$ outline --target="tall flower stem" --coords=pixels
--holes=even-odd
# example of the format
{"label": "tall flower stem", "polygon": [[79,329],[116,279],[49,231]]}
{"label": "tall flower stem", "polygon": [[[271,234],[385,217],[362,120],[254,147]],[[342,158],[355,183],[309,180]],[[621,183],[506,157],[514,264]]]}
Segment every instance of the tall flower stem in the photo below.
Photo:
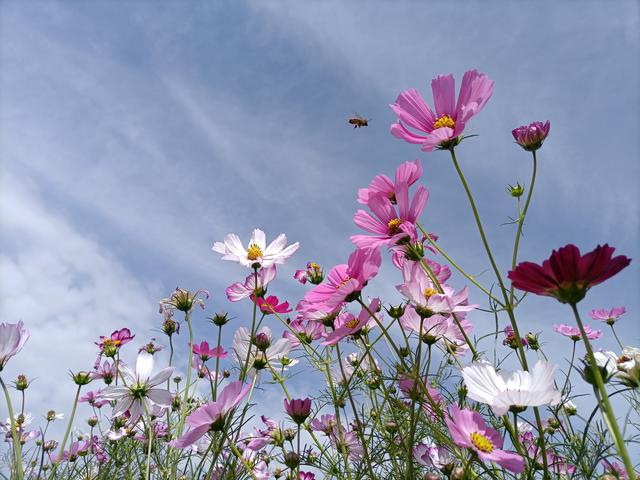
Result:
{"label": "tall flower stem", "polygon": [[181,437],[187,413],[187,408],[188,398],[191,380],[191,374],[193,359],[193,329],[190,320],[190,313],[188,310],[185,314],[185,321],[187,324],[189,332],[189,354],[187,374],[186,382],[183,397],[177,433],[177,437]]}
{"label": "tall flower stem", "polygon": [[64,435],[63,440],[59,448],[59,453],[56,460],[49,478],[54,478],[55,473],[60,462],[68,439],[70,434],[74,419],[78,402],[81,389],[82,385],[78,385],[70,417],[69,418],[67,428]]}
{"label": "tall flower stem", "polygon": [[[473,213],[478,230],[488,258],[494,271],[497,280],[504,300],[504,306],[507,313],[516,338],[516,343],[522,367],[527,371],[529,370],[520,334],[518,325],[513,312],[513,306],[510,301],[505,285],[485,234],[475,202],[465,177],[458,163],[453,146],[450,150],[451,156],[454,166],[466,193]],[[538,407],[533,408],[539,435],[540,445],[543,452],[546,452],[542,456],[544,472],[543,477],[545,480],[549,478],[548,467],[544,435],[544,431]]]}
{"label": "tall flower stem", "polygon": [[[532,153],[533,157],[533,167],[531,180],[528,189],[527,197],[522,212],[519,212],[518,226],[514,243],[514,246],[512,258],[512,269],[515,269],[516,265],[520,239],[522,235],[522,230],[532,196],[536,178],[537,168],[537,160],[535,149]],[[514,287],[511,285],[509,296],[509,302],[512,306],[514,297]]]}
{"label": "tall flower stem", "polygon": [[596,363],[595,357],[575,303],[572,303],[571,306],[584,343],[587,351],[588,362],[601,398],[600,404],[610,433],[613,439],[619,454],[624,462],[629,478],[635,478],[635,473],[623,438],[620,432],[604,383],[601,373]]}
{"label": "tall flower stem", "polygon": [[0,383],[4,392],[6,402],[9,414],[11,433],[12,435],[14,451],[16,476],[17,480],[22,480],[24,475],[22,461],[21,444],[16,424],[12,405],[7,387],[0,376]]}
{"label": "tall flower stem", "polygon": [[217,351],[218,353],[216,357],[215,370],[215,375],[213,391],[213,396],[212,401],[216,401],[217,397],[217,391],[219,376],[220,349],[221,343],[221,337],[222,325],[218,326]]}
{"label": "tall flower stem", "polygon": [[254,282],[253,307],[252,322],[250,334],[249,339],[249,344],[247,349],[247,353],[243,368],[240,373],[240,380],[244,383],[249,367],[249,360],[251,356],[252,347],[252,343],[255,333],[257,312],[257,308],[258,278],[258,268],[254,268]]}

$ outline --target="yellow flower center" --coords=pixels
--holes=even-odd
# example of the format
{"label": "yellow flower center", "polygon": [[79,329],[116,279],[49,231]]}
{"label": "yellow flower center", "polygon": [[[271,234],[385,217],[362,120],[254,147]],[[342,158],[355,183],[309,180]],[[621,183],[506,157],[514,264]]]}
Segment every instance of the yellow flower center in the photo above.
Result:
{"label": "yellow flower center", "polygon": [[442,128],[440,127],[445,127],[454,128],[455,124],[455,122],[450,115],[442,115],[434,122],[433,127],[435,129]]}
{"label": "yellow flower center", "polygon": [[470,440],[477,449],[485,453],[491,453],[494,449],[494,445],[486,436],[482,434],[477,432],[473,432],[470,436]]}
{"label": "yellow flower center", "polygon": [[352,278],[350,277],[346,277],[346,279],[341,282],[336,288],[336,290],[338,290],[343,286],[347,284]]}
{"label": "yellow flower center", "polygon": [[314,262],[310,262],[309,265],[309,267],[313,269],[317,269],[319,270],[321,268],[320,265]]}
{"label": "yellow flower center", "polygon": [[345,323],[345,326],[350,329],[354,329],[358,324],[358,320],[357,318],[353,318]]}
{"label": "yellow flower center", "polygon": [[388,222],[388,234],[390,235],[394,235],[400,232],[400,227],[402,222],[399,218],[395,218]]}
{"label": "yellow flower center", "polygon": [[257,259],[263,256],[263,253],[260,247],[254,243],[249,246],[247,253],[247,258],[252,261]]}
{"label": "yellow flower center", "polygon": [[432,296],[438,293],[437,290],[434,289],[430,287],[429,287],[425,289],[423,293],[426,299],[428,299]]}

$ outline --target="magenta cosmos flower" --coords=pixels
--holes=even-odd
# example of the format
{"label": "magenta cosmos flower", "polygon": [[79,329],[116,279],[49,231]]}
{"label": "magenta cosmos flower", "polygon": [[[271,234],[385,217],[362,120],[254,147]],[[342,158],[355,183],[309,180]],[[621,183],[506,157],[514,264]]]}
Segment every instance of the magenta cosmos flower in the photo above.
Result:
{"label": "magenta cosmos flower", "polygon": [[135,337],[128,328],[124,328],[114,331],[109,337],[103,336],[99,336],[99,341],[95,343],[106,356],[110,357],[114,357],[118,350],[124,345],[132,341]]}
{"label": "magenta cosmos flower", "polygon": [[612,257],[615,249],[607,244],[598,246],[591,252],[581,255],[580,250],[574,244],[569,244],[552,252],[551,257],[540,265],[530,262],[522,262],[514,270],[509,272],[508,276],[515,288],[535,294],[554,297],[563,303],[575,304],[584,298],[590,288],[603,282],[616,274],[629,265],[632,260],[623,255]]}
{"label": "magenta cosmos flower", "polygon": [[511,131],[515,140],[521,147],[527,151],[535,151],[540,148],[548,135],[550,130],[550,124],[549,120],[544,123],[537,121],[527,125],[518,127]]}
{"label": "magenta cosmos flower", "polygon": [[290,401],[285,398],[284,403],[285,410],[294,422],[299,425],[303,423],[309,417],[311,409],[311,401],[309,398],[301,399],[293,399]]}
{"label": "magenta cosmos flower", "polygon": [[388,197],[392,203],[396,203],[396,192],[398,185],[403,184],[410,186],[417,182],[423,173],[422,167],[419,159],[415,159],[417,160],[404,162],[396,169],[395,178],[395,182],[383,174],[375,176],[368,187],[359,189],[357,201],[361,204],[367,205],[371,196],[377,194],[382,194]]}
{"label": "magenta cosmos flower", "polygon": [[303,305],[305,309],[312,309],[319,304],[324,304],[329,310],[340,306],[343,302],[354,300],[370,279],[376,276],[381,263],[381,256],[378,249],[357,249],[350,256],[347,264],[340,264],[331,269],[324,283],[317,286],[305,294]]}
{"label": "magenta cosmos flower", "polygon": [[[353,335],[359,332],[372,320],[368,310],[363,308],[357,318],[352,313],[345,313],[337,317],[335,323],[335,329],[331,332],[327,334],[326,339],[323,345],[335,345],[347,336]],[[377,312],[381,304],[379,298],[374,298],[369,305],[369,310],[373,312]],[[379,320],[381,320],[381,316],[378,316]]]}
{"label": "magenta cosmos flower", "polygon": [[229,413],[238,406],[241,401],[247,394],[251,387],[249,384],[245,385],[240,381],[236,381],[226,386],[220,394],[216,402],[212,402],[197,409],[186,418],[186,423],[191,427],[190,431],[185,434],[181,437],[171,442],[170,445],[177,448],[184,448],[194,444],[203,436],[210,431],[221,431],[224,427],[225,422]]}
{"label": "magenta cosmos flower", "polygon": [[[270,296],[266,298],[259,298],[255,301],[262,313],[266,314],[265,315],[274,313],[283,314],[288,313],[292,311],[289,307],[289,303],[286,301],[280,304],[278,297],[274,296]],[[252,300],[255,298],[251,295]]]}
{"label": "magenta cosmos flower", "polygon": [[16,324],[2,323],[0,325],[0,370],[1,372],[10,358],[19,353],[22,348],[30,336],[29,332],[25,329],[22,321],[20,321]]}
{"label": "magenta cosmos flower", "polygon": [[193,344],[193,354],[197,356],[204,362],[212,358],[218,358],[223,359],[227,357],[228,353],[221,347],[210,348],[210,347],[207,341],[203,341],[199,344]]}
{"label": "magenta cosmos flower", "polygon": [[610,310],[602,309],[595,309],[590,311],[589,314],[590,317],[595,320],[600,320],[606,323],[607,325],[612,326],[620,317],[626,313],[626,308],[623,306],[619,307],[615,307]]}
{"label": "magenta cosmos flower", "polygon": [[413,144],[421,144],[423,151],[428,152],[432,151],[436,148],[448,148],[457,144],[459,137],[463,132],[466,124],[473,116],[479,113],[492,95],[494,82],[485,75],[471,69],[464,74],[457,102],[455,98],[455,80],[453,75],[440,75],[433,79],[431,83],[434,101],[435,113],[431,110],[417,90],[409,89],[399,94],[395,103],[390,105],[392,109],[398,118],[398,122],[391,125],[390,131],[392,135]]}
{"label": "magenta cosmos flower", "polygon": [[451,418],[445,418],[446,422],[455,444],[461,447],[472,449],[482,461],[494,462],[511,472],[520,473],[524,471],[524,459],[516,453],[502,450],[503,440],[497,431],[487,426],[483,418],[478,412],[468,409],[461,410],[454,402],[453,409],[453,414]]}
{"label": "magenta cosmos flower", "polygon": [[396,244],[402,239],[408,236],[412,241],[416,241],[416,229],[415,224],[425,208],[429,195],[428,190],[422,185],[417,188],[411,202],[409,198],[408,183],[400,183],[395,190],[395,196],[397,204],[397,210],[386,193],[377,193],[370,196],[367,204],[373,215],[363,210],[358,210],[354,216],[354,222],[357,226],[375,235],[357,235],[351,236],[351,241],[359,248],[375,248],[386,245],[390,246]]}
{"label": "magenta cosmos flower", "polygon": [[[566,324],[558,324],[553,326],[553,330],[557,333],[570,338],[574,341],[578,341],[582,339],[580,329]],[[594,340],[600,338],[602,335],[602,331],[598,330],[592,330],[589,325],[584,325],[584,329],[587,337],[590,340]]]}

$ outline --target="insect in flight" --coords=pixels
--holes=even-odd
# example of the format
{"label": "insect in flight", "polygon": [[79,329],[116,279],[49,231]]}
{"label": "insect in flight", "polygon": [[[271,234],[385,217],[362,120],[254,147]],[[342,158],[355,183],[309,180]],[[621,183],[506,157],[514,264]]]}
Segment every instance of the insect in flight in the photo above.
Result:
{"label": "insect in flight", "polygon": [[356,113],[352,116],[354,117],[349,118],[348,123],[352,125],[354,125],[354,129],[356,128],[360,128],[368,126],[368,123],[369,119],[366,119],[362,117]]}

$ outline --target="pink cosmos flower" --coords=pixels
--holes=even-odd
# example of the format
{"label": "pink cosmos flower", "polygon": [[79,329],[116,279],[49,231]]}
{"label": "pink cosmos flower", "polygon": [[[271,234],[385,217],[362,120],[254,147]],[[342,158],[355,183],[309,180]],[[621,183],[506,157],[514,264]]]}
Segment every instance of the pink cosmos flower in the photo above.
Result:
{"label": "pink cosmos flower", "polygon": [[610,462],[605,458],[601,463],[606,473],[610,474],[617,478],[621,480],[629,480],[629,477],[624,466],[616,461]]}
{"label": "pink cosmos flower", "polygon": [[409,377],[403,376],[398,382],[401,392],[409,399],[418,401],[423,409],[432,420],[437,420],[436,406],[441,406],[444,402],[444,398],[438,390],[428,385],[428,377],[422,377],[420,381],[422,385]]}
{"label": "pink cosmos flower", "polygon": [[223,242],[215,242],[211,250],[223,254],[222,260],[236,261],[246,267],[252,267],[256,266],[269,267],[275,264],[282,264],[298,250],[300,244],[297,242],[288,246],[286,235],[281,234],[267,246],[265,233],[259,229],[255,229],[252,234],[247,248],[245,249],[237,234],[228,234]]}
{"label": "pink cosmos flower", "polygon": [[114,331],[109,337],[101,336],[99,338],[99,342],[95,342],[95,343],[105,355],[113,357],[118,350],[124,345],[132,341],[135,337],[128,328],[124,328]]}
{"label": "pink cosmos flower", "polygon": [[344,302],[354,300],[370,279],[376,276],[381,263],[381,256],[378,249],[356,249],[350,256],[347,264],[340,264],[331,269],[325,281],[306,293],[304,299],[306,301],[305,308],[312,308],[318,304],[324,304],[326,308],[331,310],[339,308]]}
{"label": "pink cosmos flower", "polygon": [[[292,311],[289,307],[289,303],[287,302],[279,303],[278,297],[274,296],[270,296],[266,298],[257,298],[256,302],[261,311],[265,314],[271,314],[276,313],[281,314],[288,313]],[[255,299],[251,295],[252,300]]]}
{"label": "pink cosmos flower", "polygon": [[29,332],[25,329],[22,321],[20,321],[16,324],[2,323],[0,325],[0,371],[2,371],[9,359],[18,353],[22,348],[30,336]]}
{"label": "pink cosmos flower", "polygon": [[223,347],[210,348],[207,341],[202,341],[199,345],[194,343],[193,348],[193,354],[196,355],[204,362],[212,358],[217,358],[224,359],[228,354]]}
{"label": "pink cosmos flower", "polygon": [[104,383],[107,385],[111,384],[116,375],[116,368],[115,363],[111,363],[106,360],[102,365],[98,362],[91,374],[94,379],[103,379]]}
{"label": "pink cosmos flower", "polygon": [[217,383],[218,377],[216,374],[215,369],[212,372],[209,368],[201,359],[201,357],[194,355],[193,357],[192,368],[196,371],[199,378],[206,378]]}
{"label": "pink cosmos flower", "polygon": [[439,447],[433,443],[429,445],[421,443],[415,446],[413,450],[413,454],[416,461],[422,465],[434,467],[438,469],[442,469],[452,464],[456,461],[456,457],[448,450],[444,447]]}
{"label": "pink cosmos flower", "polygon": [[299,425],[303,423],[307,419],[310,414],[311,410],[311,399],[307,398],[303,399],[292,399],[289,401],[286,397],[284,400],[284,405],[286,413],[290,416],[293,421]]}
{"label": "pink cosmos flower", "polygon": [[[570,326],[566,324],[557,324],[552,326],[555,332],[570,338],[576,342],[582,339],[581,334],[579,328]],[[584,325],[584,329],[588,339],[593,340],[600,338],[602,335],[602,331],[598,330],[592,330],[589,325]]]}
{"label": "pink cosmos flower", "polygon": [[384,174],[378,175],[372,180],[368,188],[361,188],[358,192],[358,204],[368,205],[370,197],[377,194],[382,194],[388,198],[393,204],[397,203],[396,195],[397,185],[404,184],[410,186],[417,182],[422,175],[423,172],[420,160],[417,159],[412,162],[408,161],[403,163],[396,169],[395,183]]}
{"label": "pink cosmos flower", "polygon": [[96,408],[100,408],[105,405],[109,403],[108,400],[102,399],[102,390],[98,389],[100,390],[94,391],[90,391],[86,393],[79,398],[79,402],[85,402],[92,406]]}
{"label": "pink cosmos flower", "polygon": [[138,349],[138,353],[141,353],[142,351],[146,351],[147,353],[154,354],[158,352],[163,350],[164,347],[155,343],[151,340],[150,342],[142,346]]}
{"label": "pink cosmos flower", "polygon": [[316,478],[314,473],[301,471],[299,473],[299,480],[315,480],[315,478]]}
{"label": "pink cosmos flower", "polygon": [[[344,338],[348,336],[353,335],[361,330],[369,323],[373,321],[367,310],[363,308],[357,318],[352,313],[345,313],[337,317],[335,324],[335,329],[326,336],[326,339],[323,345],[335,345]],[[369,310],[373,312],[377,312],[381,304],[379,298],[374,298],[369,305]],[[380,321],[382,316],[377,316]]]}
{"label": "pink cosmos flower", "polygon": [[405,331],[414,332],[418,335],[420,339],[426,343],[434,343],[448,333],[447,318],[441,315],[433,315],[423,319],[418,314],[412,305],[408,305],[405,310],[404,314],[400,319],[400,325]]}
{"label": "pink cosmos flower", "polygon": [[84,442],[76,441],[71,443],[69,450],[64,450],[61,456],[60,461],[64,461],[75,462],[78,458],[80,456],[87,453],[90,447],[89,442]]}
{"label": "pink cosmos flower", "polygon": [[319,418],[315,418],[311,423],[310,421],[310,426],[313,431],[320,431],[328,435],[332,433],[334,429],[337,425],[337,421],[335,415],[328,414],[324,414]]}
{"label": "pink cosmos flower", "polygon": [[226,290],[226,294],[229,301],[236,302],[255,294],[256,290],[259,297],[263,296],[266,292],[267,285],[276,277],[276,268],[274,264],[273,266],[262,268],[258,271],[257,277],[253,274],[247,276],[244,282],[237,282],[229,286]]}
{"label": "pink cosmos flower", "polygon": [[595,309],[590,311],[589,315],[592,319],[596,320],[600,320],[606,323],[611,326],[624,314],[626,313],[626,308],[623,306],[619,307],[615,307],[610,310],[602,309]]}
{"label": "pink cosmos flower", "polygon": [[255,451],[259,451],[267,445],[275,443],[276,437],[280,436],[281,430],[277,422],[268,418],[263,415],[261,418],[262,422],[268,427],[263,430],[255,427],[255,435],[251,437],[247,444],[247,448]]}
{"label": "pink cosmos flower", "polygon": [[[507,325],[504,329],[503,332],[505,336],[503,340],[503,345],[508,346],[513,349],[517,349],[518,347],[517,337],[513,328],[511,325]],[[521,337],[521,344],[526,347],[529,343],[525,337]]]}
{"label": "pink cosmos flower", "polygon": [[249,391],[251,387],[249,384],[245,385],[240,381],[236,381],[226,386],[220,394],[217,401],[209,403],[197,409],[186,418],[186,423],[191,427],[190,431],[186,433],[181,437],[169,443],[176,448],[185,448],[194,444],[199,439],[210,431],[221,431],[224,427],[228,414],[236,408]]}
{"label": "pink cosmos flower", "polygon": [[397,204],[397,211],[387,194],[379,193],[370,195],[367,204],[374,215],[359,209],[354,216],[354,223],[364,230],[374,234],[373,236],[360,234],[351,236],[351,241],[359,248],[377,248],[381,246],[389,246],[397,244],[400,240],[408,236],[414,242],[417,236],[415,224],[425,208],[429,194],[427,189],[421,185],[417,188],[411,201],[409,200],[408,183],[401,183],[395,186],[395,197]]}
{"label": "pink cosmos flower", "polygon": [[563,303],[576,304],[585,297],[586,293],[591,287],[599,284],[612,277],[630,264],[631,260],[625,256],[612,257],[615,248],[611,247],[607,244],[598,246],[591,252],[581,255],[580,250],[574,244],[569,244],[552,252],[551,257],[540,265],[530,262],[522,262],[514,270],[509,272],[508,276],[515,288],[538,295],[551,296]]}
{"label": "pink cosmos flower", "polygon": [[[398,122],[391,125],[390,130],[393,136],[413,144],[422,144],[422,151],[429,152],[437,148],[447,148],[450,141],[455,140],[463,133],[466,123],[475,115],[479,113],[492,95],[494,82],[485,75],[473,70],[464,73],[457,103],[455,101],[455,81],[453,75],[438,75],[431,83],[435,108],[435,113],[431,110],[417,90],[409,89],[399,94],[395,103],[390,105],[392,109],[398,118]],[[407,126],[418,132],[410,131]]]}
{"label": "pink cosmos flower", "polygon": [[478,456],[480,460],[494,462],[513,473],[520,473],[524,471],[524,459],[516,453],[502,450],[503,440],[499,433],[487,425],[479,413],[469,409],[461,409],[454,402],[453,409],[453,415],[445,420],[453,439],[454,443],[460,447],[472,449]]}
{"label": "pink cosmos flower", "polygon": [[323,326],[321,322],[310,320],[305,320],[301,318],[298,318],[290,322],[289,327],[293,331],[286,331],[283,333],[283,337],[288,339],[293,348],[299,347],[301,343],[311,344],[313,340],[317,340],[321,338],[324,332]]}
{"label": "pink cosmos flower", "polygon": [[544,123],[537,121],[530,124],[518,127],[511,131],[515,140],[521,147],[527,151],[535,151],[539,149],[548,135],[550,128],[550,123],[548,120]]}
{"label": "pink cosmos flower", "polygon": [[329,438],[334,448],[339,451],[346,451],[350,459],[357,461],[360,460],[364,453],[364,448],[358,439],[358,435],[353,431],[347,431],[343,426],[342,431],[342,440],[341,438],[339,429],[336,425],[330,435]]}
{"label": "pink cosmos flower", "polygon": [[308,262],[305,270],[300,269],[295,271],[294,278],[302,284],[306,284],[308,281],[316,285],[321,283],[324,278],[324,273],[320,265],[314,262]]}

